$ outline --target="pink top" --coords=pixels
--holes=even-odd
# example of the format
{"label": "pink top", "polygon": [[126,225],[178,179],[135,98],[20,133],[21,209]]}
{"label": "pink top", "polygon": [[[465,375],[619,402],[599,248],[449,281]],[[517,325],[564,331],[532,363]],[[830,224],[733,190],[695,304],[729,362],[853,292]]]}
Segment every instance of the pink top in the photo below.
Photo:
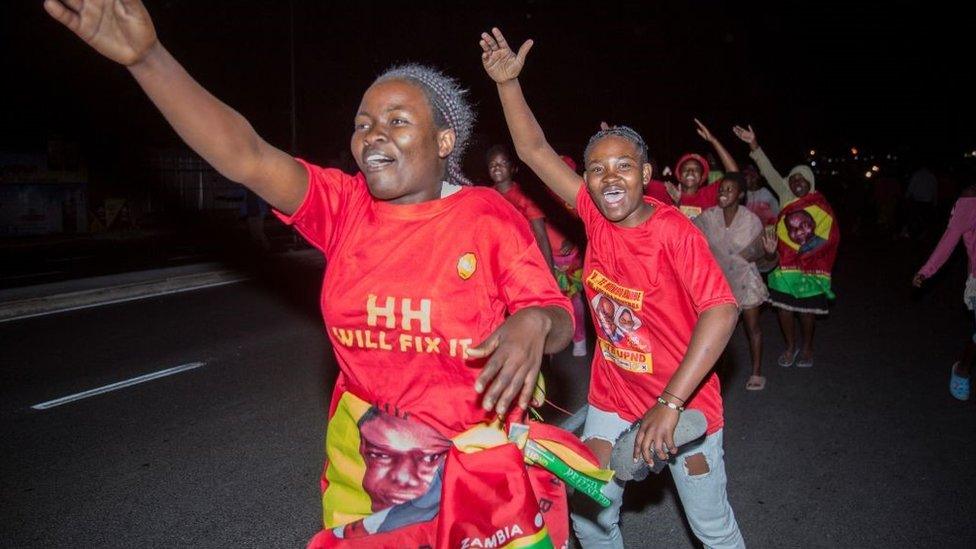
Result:
{"label": "pink top", "polygon": [[961,237],[963,238],[969,262],[969,270],[970,276],[976,276],[976,197],[965,197],[957,200],[952,212],[947,228],[929,259],[918,272],[928,279],[946,262]]}

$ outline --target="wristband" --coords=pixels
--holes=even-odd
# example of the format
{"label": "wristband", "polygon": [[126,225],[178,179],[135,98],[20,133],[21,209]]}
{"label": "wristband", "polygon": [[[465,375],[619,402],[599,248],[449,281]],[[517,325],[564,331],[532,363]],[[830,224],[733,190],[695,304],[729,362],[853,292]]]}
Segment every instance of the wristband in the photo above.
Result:
{"label": "wristband", "polygon": [[666,390],[662,390],[662,394],[666,394],[680,401],[683,406],[686,402],[686,400],[681,398]]}
{"label": "wristband", "polygon": [[666,400],[660,396],[656,398],[659,405],[660,404],[678,412],[684,412],[685,408],[674,403]]}

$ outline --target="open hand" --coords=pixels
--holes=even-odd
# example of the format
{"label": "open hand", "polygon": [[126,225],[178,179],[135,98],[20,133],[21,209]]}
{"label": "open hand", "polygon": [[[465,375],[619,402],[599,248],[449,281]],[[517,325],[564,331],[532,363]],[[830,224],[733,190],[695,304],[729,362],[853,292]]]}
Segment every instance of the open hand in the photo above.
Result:
{"label": "open hand", "polygon": [[551,321],[542,311],[531,307],[517,311],[512,315],[482,343],[467,350],[467,358],[482,358],[489,357],[476,381],[475,390],[483,395],[482,406],[486,411],[494,409],[498,415],[505,415],[514,399],[518,396],[518,406],[526,410],[535,388],[541,367],[545,341],[551,327]]}
{"label": "open hand", "polygon": [[149,13],[139,0],[45,0],[44,8],[52,17],[64,25],[102,55],[118,63],[129,66],[140,62],[157,42],[157,37]]}
{"label": "open hand", "polygon": [[756,135],[750,124],[747,129],[737,125],[733,127],[733,133],[743,141],[749,145],[751,149],[756,149],[758,146]]}
{"label": "open hand", "polygon": [[490,77],[497,83],[502,83],[517,78],[523,68],[526,56],[533,44],[532,40],[525,41],[516,53],[512,51],[502,33],[498,28],[493,28],[491,34],[482,32],[480,44],[483,51],[482,56],[483,66]]}
{"label": "open hand", "polygon": [[664,183],[668,194],[672,201],[676,204],[680,202],[681,194],[681,190],[676,183],[669,181],[665,181]]}
{"label": "open hand", "polygon": [[762,242],[763,248],[767,255],[771,255],[775,253],[777,249],[778,243],[778,238],[774,231],[770,230],[764,230],[762,237]]}

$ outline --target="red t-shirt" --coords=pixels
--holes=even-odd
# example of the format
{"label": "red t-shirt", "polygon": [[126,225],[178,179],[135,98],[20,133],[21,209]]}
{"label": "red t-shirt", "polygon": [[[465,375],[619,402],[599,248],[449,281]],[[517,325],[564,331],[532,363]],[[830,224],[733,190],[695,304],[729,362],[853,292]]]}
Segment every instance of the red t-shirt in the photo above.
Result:
{"label": "red t-shirt", "polygon": [[[539,219],[545,219],[545,214],[521,189],[518,183],[513,182],[508,190],[504,193],[498,192],[510,203],[530,222]],[[545,228],[550,247],[554,255],[558,255],[561,248],[566,238],[561,232],[549,223],[545,223]]]}
{"label": "red t-shirt", "polygon": [[710,184],[699,187],[696,193],[692,194],[688,194],[682,191],[679,208],[689,219],[693,219],[699,215],[705,210],[718,205],[718,194],[720,185],[716,184]]}
{"label": "red t-shirt", "polygon": [[556,305],[572,313],[571,306],[560,292],[524,220],[491,189],[466,187],[445,198],[413,205],[397,205],[372,199],[361,173],[354,176],[304,163],[309,173],[309,190],[302,204],[291,217],[277,214],[326,255],[327,265],[321,296],[321,308],[340,369],[336,393],[343,389],[380,408],[394,410],[432,427],[448,438],[488,418],[473,387],[483,361],[464,361],[463,349],[481,343],[511,314],[526,307]]}
{"label": "red t-shirt", "polygon": [[507,191],[503,192],[498,192],[519,211],[527,220],[532,221],[538,219],[544,219],[545,215],[535,204],[531,199],[522,192],[518,183],[513,182]]}
{"label": "red t-shirt", "polygon": [[645,188],[644,195],[654,198],[668,205],[672,205],[673,201],[667,191],[667,189],[664,183],[660,181],[652,179]]}
{"label": "red t-shirt", "polygon": [[[585,188],[581,187],[577,197],[577,207],[584,222],[589,242],[584,263],[584,284],[598,339],[591,370],[589,402],[599,409],[615,412],[628,421],[636,421],[654,404],[686,354],[691,335],[701,313],[708,308],[727,303],[735,304],[734,296],[703,235],[676,209],[652,198],[644,199],[656,207],[652,216],[637,228],[618,227],[601,215]],[[707,419],[709,435],[723,426],[723,412],[718,377],[711,371],[685,406],[701,410]]]}

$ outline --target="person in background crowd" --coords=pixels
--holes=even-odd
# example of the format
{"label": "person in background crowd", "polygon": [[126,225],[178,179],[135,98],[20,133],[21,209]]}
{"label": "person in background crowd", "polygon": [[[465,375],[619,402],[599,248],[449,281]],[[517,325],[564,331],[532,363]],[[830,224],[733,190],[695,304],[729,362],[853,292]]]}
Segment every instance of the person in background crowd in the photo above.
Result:
{"label": "person in background crowd", "polygon": [[746,389],[757,391],[765,388],[766,378],[761,374],[762,358],[762,333],[759,321],[761,309],[769,295],[755,262],[762,260],[774,264],[777,240],[773,232],[765,231],[761,220],[748,209],[739,205],[745,182],[741,174],[729,171],[719,185],[718,206],[706,210],[694,220],[694,224],[702,231],[734,294],[743,318],[744,331],[749,345],[752,364],[752,374],[746,383]]}
{"label": "person in background crowd", "polygon": [[[718,185],[707,185],[709,170],[709,162],[699,154],[687,153],[680,158],[676,164],[675,172],[680,188],[680,194],[676,200],[677,206],[689,219],[693,219],[706,209],[718,205]],[[695,119],[697,133],[711,145],[719,156],[726,171],[731,172],[738,172],[738,165],[721,143],[701,122]],[[668,193],[675,195],[675,190],[672,186]]]}
{"label": "person in background crowd", "polygon": [[553,267],[553,251],[547,233],[547,225],[545,221],[545,215],[530,198],[525,195],[518,183],[512,179],[517,172],[517,165],[509,151],[505,145],[497,144],[490,147],[486,153],[486,159],[489,176],[495,189],[524,216],[529,223],[538,246],[548,264]]}
{"label": "person in background crowd", "polygon": [[780,209],[779,201],[763,184],[763,179],[754,164],[750,163],[743,168],[742,172],[746,186],[746,208],[758,217],[765,227],[775,225]]}
{"label": "person in background crowd", "polygon": [[902,233],[902,237],[917,239],[923,237],[929,229],[934,217],[938,194],[938,182],[934,174],[927,167],[921,166],[911,176],[905,193],[907,222]]}
{"label": "person in background crowd", "polygon": [[488,171],[494,188],[520,212],[528,221],[541,251],[552,268],[553,274],[562,292],[573,303],[575,327],[572,352],[574,356],[586,356],[587,350],[584,310],[581,293],[582,289],[581,273],[582,261],[577,246],[560,231],[546,220],[545,214],[522,190],[518,183],[513,181],[513,177],[517,171],[517,163],[506,145],[497,144],[489,148],[486,154]]}
{"label": "person in background crowd", "polygon": [[[976,186],[970,186],[965,189],[953,208],[947,227],[936,247],[927,261],[913,278],[913,286],[920,287],[945,264],[958,242],[962,239],[966,250],[968,261],[968,276],[962,299],[970,311],[976,311]],[[976,332],[966,342],[958,360],[951,365],[949,389],[951,395],[958,400],[964,401],[970,399],[971,389],[971,367],[976,351]]]}

